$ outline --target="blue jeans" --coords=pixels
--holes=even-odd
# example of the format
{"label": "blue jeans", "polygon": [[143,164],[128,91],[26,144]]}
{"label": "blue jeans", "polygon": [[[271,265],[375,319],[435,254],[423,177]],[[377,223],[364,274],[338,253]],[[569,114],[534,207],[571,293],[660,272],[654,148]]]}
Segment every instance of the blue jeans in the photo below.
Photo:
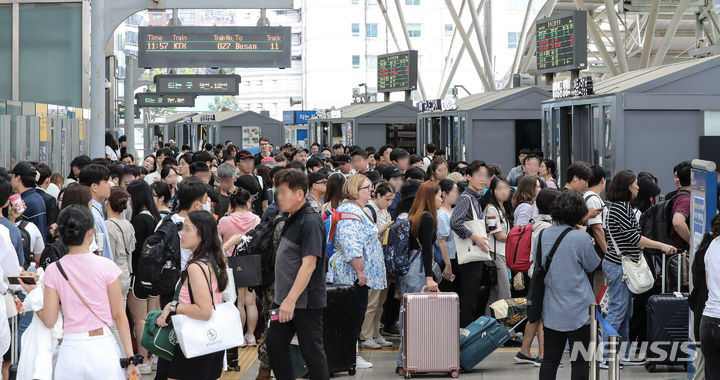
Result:
{"label": "blue jeans", "polygon": [[[421,255],[418,255],[411,263],[407,274],[399,279],[401,295],[408,293],[416,293],[421,291],[423,286],[426,284],[426,278],[422,262]],[[403,344],[402,342],[404,337],[403,322],[403,311],[404,307],[401,307],[399,319],[399,329],[401,332],[401,342],[399,346],[397,362],[397,367],[403,367],[403,362],[402,354],[403,352]]]}
{"label": "blue jeans", "polygon": [[[608,312],[606,319],[619,334],[623,343],[629,342],[629,329],[633,308],[633,303],[632,294],[627,286],[623,281],[623,270],[621,265],[615,264],[603,259],[602,267],[608,286],[609,305]],[[603,332],[603,338],[604,342],[608,342],[608,334]],[[607,352],[603,355],[607,358]],[[627,348],[629,351],[629,343]]]}

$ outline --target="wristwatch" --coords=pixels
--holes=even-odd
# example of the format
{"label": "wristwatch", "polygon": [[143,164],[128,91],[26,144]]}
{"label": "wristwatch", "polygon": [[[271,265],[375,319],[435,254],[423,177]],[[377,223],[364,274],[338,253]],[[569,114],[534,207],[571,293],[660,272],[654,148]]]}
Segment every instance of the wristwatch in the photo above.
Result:
{"label": "wristwatch", "polygon": [[176,314],[176,310],[178,303],[178,301],[171,301],[170,304],[170,309],[171,313]]}

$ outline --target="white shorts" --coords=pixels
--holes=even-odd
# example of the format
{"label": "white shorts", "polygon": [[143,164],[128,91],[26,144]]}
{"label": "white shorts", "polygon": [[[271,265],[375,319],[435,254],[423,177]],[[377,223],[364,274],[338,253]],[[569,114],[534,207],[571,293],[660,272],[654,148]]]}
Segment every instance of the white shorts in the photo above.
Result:
{"label": "white shorts", "polygon": [[103,335],[90,337],[88,333],[64,334],[59,350],[54,376],[54,380],[106,380],[125,380],[125,375],[120,365],[119,358],[120,358],[118,346],[109,328],[103,326]]}

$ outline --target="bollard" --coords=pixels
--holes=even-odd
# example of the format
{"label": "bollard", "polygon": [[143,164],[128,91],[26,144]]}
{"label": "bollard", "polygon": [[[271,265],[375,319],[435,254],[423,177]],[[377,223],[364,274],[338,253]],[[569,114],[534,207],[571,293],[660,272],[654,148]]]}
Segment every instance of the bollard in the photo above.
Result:
{"label": "bollard", "polygon": [[590,307],[590,336],[589,359],[589,380],[599,380],[599,369],[597,357],[598,353],[597,351],[598,345],[598,322],[596,312],[598,305],[592,304]]}
{"label": "bollard", "polygon": [[616,335],[609,336],[608,347],[609,354],[608,359],[608,380],[620,380],[620,366],[619,355],[620,337]]}

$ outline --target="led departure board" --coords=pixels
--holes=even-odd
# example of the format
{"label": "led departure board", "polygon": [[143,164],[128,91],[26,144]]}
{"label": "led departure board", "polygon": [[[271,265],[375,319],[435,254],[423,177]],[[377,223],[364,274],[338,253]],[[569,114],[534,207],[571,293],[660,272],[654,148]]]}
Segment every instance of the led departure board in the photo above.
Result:
{"label": "led departure board", "polygon": [[173,94],[151,93],[139,93],[135,94],[136,104],[137,107],[194,107],[195,103],[195,95],[191,94]]}
{"label": "led departure board", "polygon": [[139,38],[138,65],[143,68],[204,67],[238,67],[289,68],[291,64],[291,27],[251,27],[229,26],[216,27],[190,26],[170,26],[168,27],[139,27]]}
{"label": "led departure board", "polygon": [[542,19],[536,23],[537,55],[537,74],[543,74],[587,68],[587,17],[585,11],[574,11],[573,13]]}
{"label": "led departure board", "polygon": [[377,92],[409,91],[417,88],[417,51],[411,50],[391,54],[381,55],[377,57]]}
{"label": "led departure board", "polygon": [[159,93],[178,93],[202,95],[239,95],[239,86],[241,79],[240,75],[220,75],[157,75],[153,78],[156,85],[156,91]]}

